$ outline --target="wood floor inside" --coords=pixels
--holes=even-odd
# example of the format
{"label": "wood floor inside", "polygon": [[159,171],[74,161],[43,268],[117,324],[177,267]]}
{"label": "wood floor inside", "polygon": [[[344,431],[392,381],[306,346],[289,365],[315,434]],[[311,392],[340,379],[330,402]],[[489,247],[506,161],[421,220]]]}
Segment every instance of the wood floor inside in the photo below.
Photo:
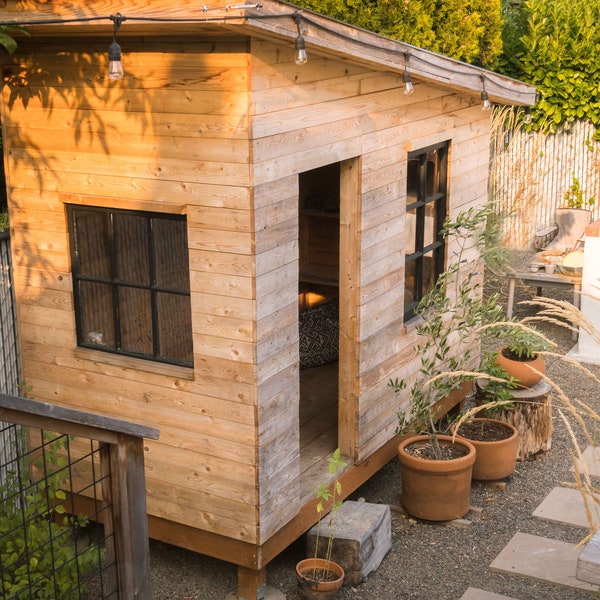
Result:
{"label": "wood floor inside", "polygon": [[338,362],[303,370],[300,373],[300,450],[302,503],[309,499],[320,482],[328,479],[327,458],[338,446]]}

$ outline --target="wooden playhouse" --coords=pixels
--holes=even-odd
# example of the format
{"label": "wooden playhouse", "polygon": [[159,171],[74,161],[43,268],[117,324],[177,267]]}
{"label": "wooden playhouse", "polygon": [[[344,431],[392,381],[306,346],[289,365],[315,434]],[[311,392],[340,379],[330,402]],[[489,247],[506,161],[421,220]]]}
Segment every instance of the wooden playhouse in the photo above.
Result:
{"label": "wooden playhouse", "polygon": [[[323,477],[325,458],[339,446],[350,464],[342,482],[348,495],[395,455],[396,413],[401,401],[388,386],[389,378],[408,377],[415,369],[414,305],[443,267],[448,249],[436,234],[445,215],[487,201],[490,112],[481,108],[486,93],[493,102],[526,105],[534,103],[534,89],[522,83],[337,22],[276,0],[253,5],[203,7],[189,0],[149,0],[138,2],[4,0],[2,21],[30,22],[14,56],[2,55],[2,121],[23,374],[37,399],[159,427],[160,439],[145,448],[150,536],[238,564],[238,594],[254,599],[265,580],[266,564],[317,520],[310,492]],[[122,51],[123,79],[109,79],[107,49],[115,34]],[[309,60],[304,65],[294,62],[303,38]],[[408,78],[415,93],[404,94]]]}

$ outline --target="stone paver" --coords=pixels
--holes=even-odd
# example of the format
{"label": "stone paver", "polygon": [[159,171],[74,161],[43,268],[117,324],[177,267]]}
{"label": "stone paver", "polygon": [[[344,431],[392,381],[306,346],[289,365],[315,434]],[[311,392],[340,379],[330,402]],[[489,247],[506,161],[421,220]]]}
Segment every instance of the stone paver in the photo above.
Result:
{"label": "stone paver", "polygon": [[[533,513],[533,515],[543,519],[565,523],[585,528],[590,527],[582,496],[579,490],[569,488],[555,487]],[[590,516],[594,524],[600,523],[600,516],[596,507],[591,507],[591,511]]]}
{"label": "stone paver", "polygon": [[576,577],[577,559],[582,549],[573,544],[518,532],[490,565],[491,570],[530,578],[536,580],[586,591],[599,591],[599,586],[579,581]]}
{"label": "stone paver", "polygon": [[[588,474],[592,477],[600,477],[600,447],[588,446],[582,453],[584,464],[587,469]],[[571,472],[573,472],[575,468],[571,467]]]}
{"label": "stone paver", "polygon": [[477,588],[472,588],[470,586],[459,600],[514,600],[511,598],[503,595],[497,594]]}

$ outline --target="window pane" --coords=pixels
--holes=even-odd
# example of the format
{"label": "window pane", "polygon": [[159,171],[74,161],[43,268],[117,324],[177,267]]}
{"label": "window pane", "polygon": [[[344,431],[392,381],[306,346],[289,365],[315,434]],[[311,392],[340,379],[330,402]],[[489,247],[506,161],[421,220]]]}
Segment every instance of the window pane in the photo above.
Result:
{"label": "window pane", "polygon": [[187,237],[187,229],[185,221],[153,219],[154,256],[156,273],[156,285],[163,288],[176,289],[182,291],[189,291],[189,269]]}
{"label": "window pane", "polygon": [[158,293],[157,298],[158,325],[159,353],[161,357],[170,357],[182,362],[191,363],[193,359],[193,348],[191,330],[191,306],[189,297],[174,294]]}
{"label": "window pane", "polygon": [[438,192],[440,188],[439,154],[439,150],[435,149],[428,152],[427,157],[427,171],[426,194],[429,197]]}
{"label": "window pane", "polygon": [[109,284],[96,283],[81,281],[80,286],[81,312],[81,343],[90,343],[102,347],[115,348],[112,288]]}
{"label": "window pane", "polygon": [[98,211],[76,210],[76,251],[78,259],[80,276],[102,278],[110,279],[109,222],[105,214]]}
{"label": "window pane", "polygon": [[438,231],[437,230],[437,205],[433,201],[425,205],[425,211],[424,228],[423,232],[424,236],[424,247],[427,247],[437,240]]}
{"label": "window pane", "polygon": [[417,265],[417,261],[413,261],[406,263],[405,274],[404,304],[406,310],[415,302],[419,300],[416,287],[417,282],[416,277]]}
{"label": "window pane", "polygon": [[416,250],[417,215],[417,209],[415,208],[410,210],[406,212],[405,239],[405,252],[407,256],[413,254]]}
{"label": "window pane", "polygon": [[418,200],[418,195],[420,183],[419,167],[420,163],[420,159],[417,157],[408,159],[407,172],[407,205],[412,204]]}
{"label": "window pane", "polygon": [[422,296],[424,296],[433,289],[436,278],[434,255],[432,250],[423,256]]}
{"label": "window pane", "polygon": [[147,285],[150,284],[148,245],[148,221],[145,217],[114,214],[114,229],[117,269],[116,280]]}
{"label": "window pane", "polygon": [[149,290],[124,287],[120,287],[118,291],[121,344],[122,351],[144,354],[153,356],[152,329],[151,296]]}

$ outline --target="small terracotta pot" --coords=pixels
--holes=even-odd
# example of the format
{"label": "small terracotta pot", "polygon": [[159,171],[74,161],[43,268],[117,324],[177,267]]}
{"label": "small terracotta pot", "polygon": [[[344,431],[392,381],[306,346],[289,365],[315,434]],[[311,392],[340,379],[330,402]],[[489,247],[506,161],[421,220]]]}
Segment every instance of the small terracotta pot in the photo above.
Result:
{"label": "small terracotta pot", "polygon": [[504,369],[508,374],[516,379],[519,386],[525,388],[533,387],[537,383],[538,383],[545,372],[545,365],[543,357],[537,353],[532,360],[515,360],[508,358],[503,354],[504,348],[496,355],[495,361],[497,365]]}
{"label": "small terracotta pot", "polygon": [[[345,573],[343,568],[338,564],[334,562],[319,558],[310,558],[298,562],[296,566],[296,572],[301,596],[306,599],[334,599],[339,589],[342,585]],[[312,574],[315,569],[329,571],[335,575],[336,579],[329,581],[313,581]]]}
{"label": "small terracotta pot", "polygon": [[[408,513],[415,517],[432,521],[443,521],[461,518],[469,512],[472,470],[476,455],[475,447],[468,440],[458,439],[454,443],[467,449],[467,454],[459,458],[447,460],[429,460],[413,456],[407,453],[405,448],[411,444],[428,442],[429,438],[426,434],[404,439],[398,446],[398,455],[401,466],[402,486],[402,504]],[[443,435],[437,435],[441,444],[452,445],[452,437]]]}
{"label": "small terracotta pot", "polygon": [[[486,441],[475,440],[462,436],[460,427],[456,439],[466,439],[476,448],[476,458],[473,467],[472,476],[473,480],[492,481],[506,478],[514,472],[516,465],[518,446],[518,431],[512,424],[496,419],[476,418],[471,421],[480,423],[485,421],[498,423],[512,434],[504,440]],[[451,429],[453,433],[457,429],[454,424]]]}

